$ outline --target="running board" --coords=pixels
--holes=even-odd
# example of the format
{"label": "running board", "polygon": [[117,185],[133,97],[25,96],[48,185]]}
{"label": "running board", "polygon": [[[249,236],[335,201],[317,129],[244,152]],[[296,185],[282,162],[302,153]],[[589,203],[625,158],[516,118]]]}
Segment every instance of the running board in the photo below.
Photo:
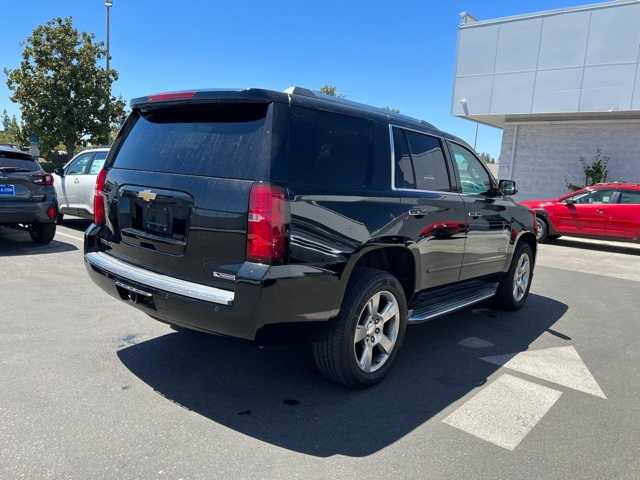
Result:
{"label": "running board", "polygon": [[433,291],[419,294],[414,303],[413,308],[409,313],[409,323],[419,323],[424,322],[478,303],[493,297],[496,293],[498,287],[498,283],[492,283],[481,281],[470,281],[460,285],[450,287],[446,287]]}

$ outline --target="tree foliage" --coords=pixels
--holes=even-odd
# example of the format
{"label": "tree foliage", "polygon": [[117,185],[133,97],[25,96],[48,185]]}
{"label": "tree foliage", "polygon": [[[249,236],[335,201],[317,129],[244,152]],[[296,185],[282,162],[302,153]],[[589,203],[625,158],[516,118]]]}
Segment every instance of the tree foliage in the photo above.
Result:
{"label": "tree foliage", "polygon": [[340,98],[345,98],[346,96],[342,94],[337,92],[337,87],[329,84],[324,84],[326,85],[321,86],[319,92],[329,96]]}
{"label": "tree foliage", "polygon": [[582,164],[585,176],[585,185],[593,185],[599,183],[606,182],[608,177],[608,163],[610,159],[607,155],[602,155],[601,149],[597,149],[592,161],[589,165],[583,157],[579,158]]}
{"label": "tree foliage", "polygon": [[110,133],[114,126],[122,122],[124,113],[124,100],[111,96],[111,85],[119,77],[114,69],[107,70],[98,64],[107,55],[102,43],[96,42],[93,34],[78,31],[74,28],[71,17],[53,19],[35,29],[25,42],[20,66],[14,70],[5,69],[7,84],[12,93],[11,99],[20,105],[23,129],[27,135],[36,134],[40,138],[40,150],[47,153],[61,143],[66,147],[69,156],[73,155],[77,145],[87,142],[103,144],[108,142]]}
{"label": "tree foliage", "polygon": [[15,116],[16,115],[9,116],[6,110],[3,110],[0,120],[1,127],[0,134],[0,144],[14,144],[21,145],[26,143],[26,139],[23,137],[22,130]]}
{"label": "tree foliage", "polygon": [[336,87],[332,85],[327,84],[322,86],[321,86],[319,91],[324,94],[330,96],[336,97],[337,96],[337,89]]}
{"label": "tree foliage", "polygon": [[492,164],[496,163],[495,158],[494,158],[489,154],[485,152],[483,152],[479,154],[480,160],[481,160],[486,164]]}

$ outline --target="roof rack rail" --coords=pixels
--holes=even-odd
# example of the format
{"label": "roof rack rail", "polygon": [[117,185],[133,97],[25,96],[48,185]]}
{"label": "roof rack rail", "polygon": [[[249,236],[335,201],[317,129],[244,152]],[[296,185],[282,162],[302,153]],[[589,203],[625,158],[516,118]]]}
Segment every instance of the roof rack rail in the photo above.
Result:
{"label": "roof rack rail", "polygon": [[435,126],[429,122],[402,114],[392,112],[386,109],[346,99],[342,97],[338,97],[325,94],[319,91],[315,91],[307,88],[296,86],[291,86],[284,90],[284,92],[289,95],[299,95],[318,98],[367,111],[385,115],[390,118],[394,118],[405,121],[418,123],[432,129],[437,130]]}

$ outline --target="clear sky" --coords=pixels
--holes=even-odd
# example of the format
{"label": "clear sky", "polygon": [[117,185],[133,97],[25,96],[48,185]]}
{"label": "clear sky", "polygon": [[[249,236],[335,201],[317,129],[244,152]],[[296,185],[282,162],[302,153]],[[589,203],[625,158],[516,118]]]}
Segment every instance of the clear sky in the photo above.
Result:
{"label": "clear sky", "polygon": [[[590,3],[586,0],[538,0],[524,1],[502,0],[397,0],[393,1],[327,0],[316,2],[282,0],[262,1],[237,0],[224,2],[212,0],[113,0],[111,38],[112,66],[121,73],[113,91],[126,99],[160,91],[221,87],[261,87],[281,90],[293,84],[316,89],[325,84],[333,84],[350,99],[379,106],[396,107],[403,113],[426,120],[473,143],[474,123],[450,116],[450,107],[454,70],[458,13],[466,10],[479,19],[485,19]],[[101,41],[105,35],[104,0],[0,0],[0,67],[16,67],[20,61],[21,43],[37,25],[55,16],[72,16],[77,29],[94,32]],[[477,149],[498,156],[502,131],[481,125]],[[0,108],[16,114],[19,108],[10,102],[5,77],[0,68]]]}

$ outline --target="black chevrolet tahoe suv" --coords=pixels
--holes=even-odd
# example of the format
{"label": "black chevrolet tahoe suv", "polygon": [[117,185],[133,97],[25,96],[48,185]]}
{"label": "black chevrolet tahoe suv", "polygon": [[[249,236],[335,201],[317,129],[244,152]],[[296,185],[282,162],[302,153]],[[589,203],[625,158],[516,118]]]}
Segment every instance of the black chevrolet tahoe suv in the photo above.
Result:
{"label": "black chevrolet tahoe suv", "polygon": [[96,183],[95,220],[85,234],[85,262],[91,278],[105,291],[178,330],[189,329],[258,341],[282,329],[308,336],[317,366],[327,378],[350,387],[363,387],[380,381],[392,367],[408,327],[489,299],[498,307],[514,310],[523,306],[529,293],[536,252],[535,215],[508,197],[516,192],[513,181],[496,182],[468,144],[422,121],[296,87],[280,92],[259,89],[198,91],[159,94],[133,100],[131,114],[120,131]]}

